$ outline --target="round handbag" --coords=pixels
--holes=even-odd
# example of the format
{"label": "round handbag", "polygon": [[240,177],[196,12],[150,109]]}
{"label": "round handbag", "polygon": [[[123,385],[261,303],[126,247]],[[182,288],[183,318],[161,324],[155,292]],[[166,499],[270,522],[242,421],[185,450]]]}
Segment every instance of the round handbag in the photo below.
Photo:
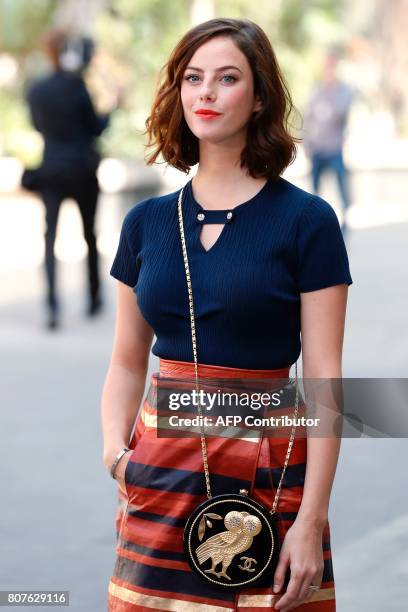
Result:
{"label": "round handbag", "polygon": [[[203,423],[200,401],[198,401],[201,429],[201,442],[207,498],[195,508],[186,521],[183,534],[183,542],[185,554],[191,569],[209,585],[226,589],[236,590],[253,587],[271,587],[280,552],[280,545],[277,524],[276,509],[283,479],[293,445],[296,426],[293,424],[283,468],[273,504],[270,510],[249,496],[247,489],[241,489],[238,494],[234,492],[212,496],[209,474],[205,433]],[[182,213],[182,201],[183,189],[181,189],[178,200],[178,216],[184,264],[188,291],[196,390],[199,398],[197,348],[195,328],[193,296],[187,254]],[[294,420],[298,414],[297,361],[295,367],[295,376],[296,390]],[[285,580],[286,586],[289,580],[289,568]]]}
{"label": "round handbag", "polygon": [[202,578],[216,586],[230,588],[244,588],[255,586],[270,586],[274,569],[279,557],[279,538],[275,519],[266,508],[256,501],[242,494],[224,494],[215,496],[198,505],[188,519],[184,531],[184,546],[191,568]]}

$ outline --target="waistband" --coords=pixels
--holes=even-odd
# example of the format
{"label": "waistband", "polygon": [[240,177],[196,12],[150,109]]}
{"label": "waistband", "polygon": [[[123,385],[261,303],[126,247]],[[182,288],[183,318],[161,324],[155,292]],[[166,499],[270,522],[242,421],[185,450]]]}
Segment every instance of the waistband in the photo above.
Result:
{"label": "waistband", "polygon": [[[254,379],[261,378],[285,378],[289,377],[290,367],[278,369],[252,369],[203,364],[198,362],[198,375],[203,377],[237,378],[250,378]],[[195,371],[194,366],[194,361],[182,361],[159,358],[159,370],[161,375],[166,376],[166,375],[173,376],[194,376]]]}

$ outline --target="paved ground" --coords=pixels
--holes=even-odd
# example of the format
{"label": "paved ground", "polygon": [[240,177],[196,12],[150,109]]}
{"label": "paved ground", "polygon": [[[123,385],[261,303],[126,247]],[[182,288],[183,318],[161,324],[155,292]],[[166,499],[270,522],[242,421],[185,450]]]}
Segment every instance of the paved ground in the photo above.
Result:
{"label": "paved ground", "polygon": [[[64,310],[64,328],[55,335],[42,332],[43,315],[40,294],[42,285],[41,252],[38,234],[42,222],[38,203],[2,198],[0,204],[2,269],[1,274],[2,400],[0,438],[0,471],[3,493],[0,515],[1,542],[0,589],[70,589],[72,610],[84,612],[101,612],[106,609],[106,588],[114,560],[116,487],[102,467],[102,442],[100,430],[99,401],[111,349],[114,320],[114,281],[107,276],[116,229],[124,210],[106,206],[98,220],[104,257],[106,309],[99,319],[89,322],[82,315],[86,300],[83,289],[84,266],[77,251],[70,252],[70,238],[77,230],[76,211],[67,204],[66,223],[60,233],[60,253],[66,263],[60,263],[60,281]],[[408,597],[408,523],[406,481],[407,443],[402,439],[350,439],[343,442],[330,509],[335,574],[339,612],[384,611],[404,611]],[[407,350],[408,332],[406,323],[408,215],[402,199],[402,182],[406,175],[355,178],[359,201],[351,215],[355,226],[347,241],[354,284],[350,291],[344,353],[344,377],[405,377],[407,373]],[[374,194],[369,212],[367,190]],[[326,197],[335,203],[330,184]],[[17,232],[17,222],[23,218],[23,228]],[[10,256],[10,251],[20,254],[20,259]],[[384,208],[378,202],[384,196]],[[157,367],[154,358],[149,367]]]}

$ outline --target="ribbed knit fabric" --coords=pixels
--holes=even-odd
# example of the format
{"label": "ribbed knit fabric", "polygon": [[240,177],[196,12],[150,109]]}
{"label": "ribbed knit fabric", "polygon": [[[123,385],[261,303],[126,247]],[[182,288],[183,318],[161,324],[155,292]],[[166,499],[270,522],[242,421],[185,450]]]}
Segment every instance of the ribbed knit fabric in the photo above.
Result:
{"label": "ribbed knit fabric", "polygon": [[[328,202],[280,177],[276,180],[270,179],[254,197],[231,209],[232,217],[225,225],[216,243],[206,252],[200,240],[201,228],[204,222],[220,222],[218,211],[206,211],[194,198],[191,178],[185,186],[183,201],[183,220],[193,293],[199,363],[243,368],[268,369],[290,367],[300,355],[300,293],[340,284],[352,284],[347,253],[337,216]],[[157,336],[151,351],[160,358],[187,361],[193,361],[188,298],[177,213],[178,191],[162,196],[144,199],[131,208],[124,218],[117,251],[109,274],[134,289],[141,312]],[[205,214],[205,221],[196,218],[201,211]]]}

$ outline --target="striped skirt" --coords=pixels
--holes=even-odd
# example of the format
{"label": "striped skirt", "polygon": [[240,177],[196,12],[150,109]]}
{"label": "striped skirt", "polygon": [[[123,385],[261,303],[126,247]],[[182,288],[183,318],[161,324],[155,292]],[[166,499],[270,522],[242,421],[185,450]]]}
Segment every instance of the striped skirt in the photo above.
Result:
{"label": "striped skirt", "polygon": [[[160,610],[198,612],[258,611],[272,610],[281,595],[274,595],[271,588],[250,588],[234,592],[209,585],[191,570],[183,551],[183,529],[187,518],[198,504],[206,499],[206,491],[200,437],[180,437],[166,438],[157,436],[157,407],[156,402],[158,381],[166,378],[189,377],[194,379],[194,363],[160,359],[159,373],[152,373],[149,390],[143,401],[129,447],[132,451],[125,473],[126,497],[118,487],[119,504],[116,515],[116,558],[108,589],[108,612],[133,612],[145,610]],[[280,479],[288,445],[288,436],[280,438],[275,435],[252,438],[206,437],[212,495],[237,492],[242,488],[247,489],[252,498],[271,508]],[[301,502],[306,468],[307,439],[304,435],[295,437],[288,465],[283,480],[277,510],[279,536],[282,543],[288,529],[294,522]],[[331,554],[329,522],[323,530],[322,544],[324,563],[324,571],[320,590],[311,594],[307,602],[293,609],[304,612],[335,612],[335,589]],[[278,370],[254,370],[199,364],[199,376],[206,378],[238,379],[289,378],[289,368]],[[293,407],[287,410],[288,416],[293,416]]]}

